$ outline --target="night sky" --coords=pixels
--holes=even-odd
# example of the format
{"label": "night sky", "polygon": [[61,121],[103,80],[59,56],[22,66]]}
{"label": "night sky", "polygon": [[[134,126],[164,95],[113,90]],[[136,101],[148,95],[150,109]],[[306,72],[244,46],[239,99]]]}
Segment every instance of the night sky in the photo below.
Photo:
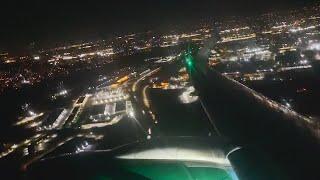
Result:
{"label": "night sky", "polygon": [[229,0],[135,0],[112,0],[96,1],[98,0],[84,1],[80,0],[76,1],[64,0],[66,1],[32,0],[12,0],[5,2],[1,1],[0,22],[0,50],[6,50],[12,52],[20,52],[26,50],[27,45],[34,41],[37,45],[49,46],[53,46],[57,43],[63,43],[74,40],[81,40],[97,39],[101,37],[106,37],[110,34],[118,34],[135,31],[140,31],[152,29],[168,31],[173,29],[175,24],[187,22],[206,17],[213,17],[233,15],[248,15],[255,14],[275,9],[279,10],[291,7],[298,7],[312,2],[312,0]]}

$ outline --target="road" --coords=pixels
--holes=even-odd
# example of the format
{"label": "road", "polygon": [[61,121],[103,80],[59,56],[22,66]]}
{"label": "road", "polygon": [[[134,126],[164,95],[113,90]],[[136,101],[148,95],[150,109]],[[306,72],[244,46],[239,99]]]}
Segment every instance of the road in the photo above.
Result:
{"label": "road", "polygon": [[160,72],[161,68],[157,68],[152,70],[148,73],[139,78],[133,83],[132,88],[132,95],[133,99],[132,99],[134,110],[135,108],[135,114],[138,124],[140,125],[144,132],[147,132],[147,138],[151,138],[152,128],[156,125],[157,121],[152,109],[151,105],[152,105],[151,101],[148,95],[149,81],[149,79]]}

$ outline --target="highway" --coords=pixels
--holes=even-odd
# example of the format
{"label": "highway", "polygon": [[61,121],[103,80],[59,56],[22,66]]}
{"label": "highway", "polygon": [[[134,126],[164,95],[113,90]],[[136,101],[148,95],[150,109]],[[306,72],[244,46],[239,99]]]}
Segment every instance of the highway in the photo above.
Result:
{"label": "highway", "polygon": [[134,92],[136,92],[137,88],[137,87],[141,81],[143,81],[145,78],[150,76],[154,74],[160,70],[162,68],[158,67],[160,68],[157,68],[149,72],[141,77],[133,83],[132,90]]}
{"label": "highway", "polygon": [[149,109],[150,107],[150,101],[147,95],[147,90],[149,87],[149,85],[147,85],[143,87],[142,94],[143,101],[145,106]]}
{"label": "highway", "polygon": [[135,111],[135,117],[137,122],[142,129],[143,132],[146,132],[147,138],[151,138],[152,128],[156,125],[157,121],[155,116],[153,112],[152,113],[151,101],[148,94],[149,83],[149,79],[155,75],[160,72],[161,68],[160,67],[150,71],[150,72],[137,79],[132,85],[132,97],[134,97],[132,101]]}

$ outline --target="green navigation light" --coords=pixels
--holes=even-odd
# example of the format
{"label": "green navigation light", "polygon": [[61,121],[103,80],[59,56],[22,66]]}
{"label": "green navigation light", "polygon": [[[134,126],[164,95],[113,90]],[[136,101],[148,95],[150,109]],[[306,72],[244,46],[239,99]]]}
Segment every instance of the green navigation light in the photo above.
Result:
{"label": "green navigation light", "polygon": [[186,64],[190,67],[194,66],[193,65],[193,60],[191,56],[190,55],[186,57]]}

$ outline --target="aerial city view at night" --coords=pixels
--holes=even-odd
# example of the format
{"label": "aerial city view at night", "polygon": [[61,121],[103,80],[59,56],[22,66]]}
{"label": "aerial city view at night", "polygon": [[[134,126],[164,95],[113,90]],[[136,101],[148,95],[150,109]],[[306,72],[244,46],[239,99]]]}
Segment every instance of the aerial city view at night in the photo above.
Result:
{"label": "aerial city view at night", "polygon": [[251,0],[210,0],[171,0],[47,2],[33,0],[23,2],[15,1],[3,2],[4,9],[0,14],[0,168],[0,179],[101,179],[212,180],[305,180],[320,180],[320,1],[304,0],[272,0],[263,2]]}

